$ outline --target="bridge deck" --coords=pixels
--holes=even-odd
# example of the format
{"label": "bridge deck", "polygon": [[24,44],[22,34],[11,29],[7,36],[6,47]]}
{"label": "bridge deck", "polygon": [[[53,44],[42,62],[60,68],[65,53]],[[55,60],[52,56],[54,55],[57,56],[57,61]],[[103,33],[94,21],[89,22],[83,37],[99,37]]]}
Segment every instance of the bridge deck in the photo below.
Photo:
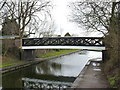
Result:
{"label": "bridge deck", "polygon": [[103,39],[105,38],[102,37],[45,37],[41,38],[30,38],[22,39],[22,49],[82,49],[97,50],[105,50]]}
{"label": "bridge deck", "polygon": [[22,49],[77,49],[90,50],[105,50],[105,47],[103,46],[22,46]]}

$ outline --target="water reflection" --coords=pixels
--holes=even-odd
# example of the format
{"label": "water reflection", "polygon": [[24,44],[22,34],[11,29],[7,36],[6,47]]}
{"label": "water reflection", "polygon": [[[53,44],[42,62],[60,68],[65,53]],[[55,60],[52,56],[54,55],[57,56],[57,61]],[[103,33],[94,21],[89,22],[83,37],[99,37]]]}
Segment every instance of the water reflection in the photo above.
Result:
{"label": "water reflection", "polygon": [[89,51],[83,51],[85,52],[80,52],[73,54],[69,55],[54,59],[43,62],[39,64],[22,69],[19,69],[19,70],[4,74],[2,77],[3,78],[2,81],[3,87],[9,88],[14,87],[12,88],[16,88],[20,87],[19,88],[23,87],[22,78],[24,77],[32,79],[48,80],[52,81],[69,82],[73,82],[75,79],[79,74],[84,67],[86,63],[87,63],[89,59],[96,58],[100,58],[102,57],[102,53],[101,52]]}
{"label": "water reflection", "polygon": [[22,78],[23,83],[23,87],[26,88],[34,89],[35,88],[42,88],[44,90],[45,89],[49,89],[50,90],[55,89],[55,88],[60,90],[61,88],[63,90],[63,88],[67,88],[71,86],[73,84],[69,82],[64,82],[54,81],[44,80],[36,79],[26,78]]}
{"label": "water reflection", "polygon": [[101,60],[102,56],[102,52],[98,51],[88,51],[88,59],[91,60],[89,59],[100,58]]}
{"label": "water reflection", "polygon": [[[83,52],[76,53],[68,56],[64,56],[59,58],[50,60],[46,62],[44,62],[40,64],[36,65],[36,69],[34,70],[36,70],[36,74],[40,74],[47,75],[45,74],[49,75],[60,76],[72,77],[76,77],[78,76],[80,72],[77,71],[81,71],[86,63],[88,62],[89,55],[88,51],[81,51]],[[83,54],[80,54],[81,53]]]}
{"label": "water reflection", "polygon": [[50,73],[48,74],[53,75],[56,71],[60,71],[61,69],[61,64],[59,64],[52,62],[54,63],[50,62],[46,62],[42,63],[36,66],[35,69],[36,73],[39,74],[47,74]]}

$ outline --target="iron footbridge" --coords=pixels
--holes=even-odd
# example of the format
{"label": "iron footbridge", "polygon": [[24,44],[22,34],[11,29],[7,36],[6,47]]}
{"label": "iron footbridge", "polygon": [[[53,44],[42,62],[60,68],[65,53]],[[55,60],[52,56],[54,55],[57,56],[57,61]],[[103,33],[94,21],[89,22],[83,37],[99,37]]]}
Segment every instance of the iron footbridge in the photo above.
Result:
{"label": "iron footbridge", "polygon": [[91,50],[89,49],[105,50],[104,41],[103,42],[104,38],[102,37],[45,37],[41,38],[26,38],[22,39],[22,49],[84,49]]}

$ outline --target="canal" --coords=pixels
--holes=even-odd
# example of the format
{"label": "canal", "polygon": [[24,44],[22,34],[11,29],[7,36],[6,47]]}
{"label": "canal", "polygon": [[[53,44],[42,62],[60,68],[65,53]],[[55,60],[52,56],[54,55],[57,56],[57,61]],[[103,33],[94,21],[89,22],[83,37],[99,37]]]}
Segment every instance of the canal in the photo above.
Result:
{"label": "canal", "polygon": [[[40,63],[36,65],[34,65],[24,68],[18,70],[3,74],[2,79],[2,84],[3,88],[25,88],[23,87],[29,88],[30,84],[31,85],[33,84],[28,83],[28,81],[33,83],[37,82],[48,83],[48,84],[53,83],[62,83],[66,84],[66,85],[70,83],[70,84],[73,83],[76,78],[80,73],[82,69],[83,69],[85,65],[88,61],[89,60],[95,58],[102,58],[102,52],[92,51],[81,51],[76,53],[64,56],[58,58],[45,61]],[[36,84],[37,85],[36,83],[34,86],[34,88]]]}

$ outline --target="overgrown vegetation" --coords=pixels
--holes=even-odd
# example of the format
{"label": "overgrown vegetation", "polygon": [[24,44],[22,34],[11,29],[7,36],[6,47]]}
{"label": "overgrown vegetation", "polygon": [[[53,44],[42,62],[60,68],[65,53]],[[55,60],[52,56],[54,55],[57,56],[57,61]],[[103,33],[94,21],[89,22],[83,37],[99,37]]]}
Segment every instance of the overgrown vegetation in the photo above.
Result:
{"label": "overgrown vegetation", "polygon": [[120,81],[120,77],[112,77],[108,78],[110,85],[114,88],[120,87],[119,86],[120,84],[119,79]]}

